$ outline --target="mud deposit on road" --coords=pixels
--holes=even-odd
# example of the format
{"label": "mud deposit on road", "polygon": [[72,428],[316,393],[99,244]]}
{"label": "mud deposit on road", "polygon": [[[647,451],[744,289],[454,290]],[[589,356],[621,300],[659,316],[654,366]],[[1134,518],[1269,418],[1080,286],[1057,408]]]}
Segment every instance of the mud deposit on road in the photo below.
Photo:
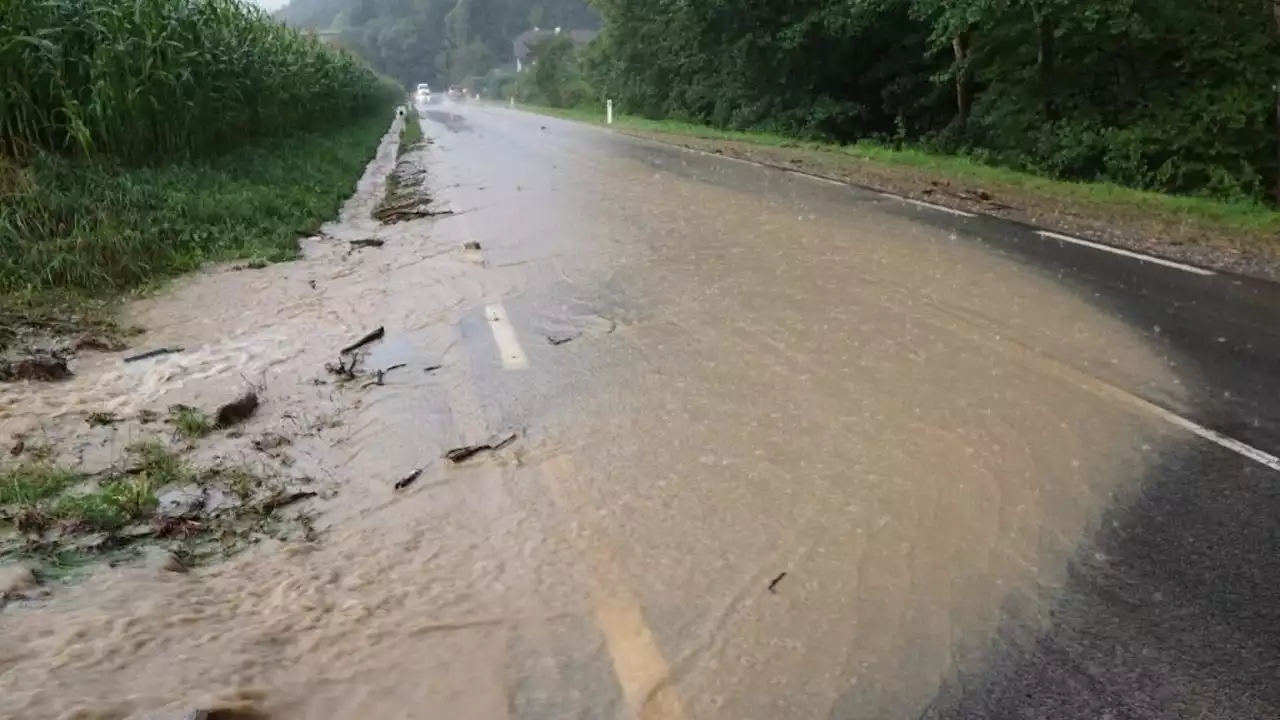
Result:
{"label": "mud deposit on road", "polygon": [[[440,619],[428,610],[458,605],[453,622],[488,628],[481,590],[491,572],[473,561],[481,536],[445,548],[433,538],[449,521],[440,507],[411,512],[400,524],[361,520],[404,496],[393,496],[392,482],[411,468],[426,466],[419,487],[448,481],[434,464],[451,438],[439,426],[444,408],[426,403],[407,413],[405,394],[444,396],[458,379],[439,369],[454,362],[451,311],[474,300],[487,285],[459,247],[434,247],[421,217],[386,226],[372,218],[396,159],[398,127],[393,127],[338,220],[304,243],[304,260],[260,269],[225,268],[177,282],[173,290],[133,306],[129,320],[147,328],[143,347],[120,353],[86,354],[74,360],[75,376],[56,384],[18,383],[6,386],[0,404],[0,435],[22,445],[7,464],[65,467],[96,487],[100,478],[139,478],[130,446],[159,441],[193,470],[147,514],[140,525],[113,533],[112,548],[166,541],[182,533],[154,529],[167,503],[200,502],[182,522],[210,526],[214,507],[224,499],[287,514],[296,532],[256,532],[253,549],[220,564],[182,574],[147,560],[144,552],[122,556],[72,538],[94,564],[80,569],[90,576],[67,586],[44,555],[27,557],[45,587],[14,585],[13,601],[0,618],[0,718],[149,718],[152,711],[220,708],[273,713],[324,686],[325,674],[346,675],[378,667],[383,641],[431,632]],[[347,378],[325,371],[342,349],[377,324],[387,326],[387,339],[348,354],[360,366]],[[270,477],[269,492],[235,497],[235,481],[205,482],[213,468],[243,468],[254,481]],[[334,717],[355,717],[355,709],[396,708],[378,717],[398,717],[416,702],[337,700]],[[423,190],[426,148],[405,155],[399,190]],[[250,386],[259,389],[257,406],[217,413]],[[180,349],[125,363],[123,359],[159,347]],[[351,242],[375,237],[385,244],[352,252]],[[296,519],[323,513],[321,527],[300,526]],[[217,545],[220,533],[202,531],[200,537]],[[270,702],[256,689],[265,681],[271,689]]]}
{"label": "mud deposit on road", "polygon": [[[373,218],[398,157],[393,128],[339,220],[305,242],[301,261],[264,268],[207,272],[132,308],[130,321],[148,328],[145,348],[76,360],[75,376],[57,385],[17,385],[0,400],[0,433],[21,432],[85,473],[129,462],[124,448],[150,431],[137,419],[181,404],[216,417],[250,385],[260,401],[247,419],[197,436],[183,456],[194,467],[247,464],[316,492],[280,511],[313,515],[310,532],[262,540],[226,561],[179,574],[145,566],[100,567],[86,580],[0,612],[0,718],[166,718],[200,708],[276,720],[327,718],[850,718],[917,717],[956,668],[982,664],[996,626],[1016,615],[1019,639],[1037,634],[1072,557],[1170,442],[1170,430],[1115,399],[1128,386],[1175,406],[1186,393],[1170,364],[1129,328],[1051,278],[866,201],[816,194],[810,181],[737,164],[688,164],[689,152],[647,144],[597,145],[599,138],[466,106],[433,121],[435,143],[403,156],[401,181],[426,181],[436,215],[383,224]],[[122,358],[148,348],[183,348],[124,364]],[[163,428],[204,426],[191,413]],[[92,412],[120,419],[88,427]]]}
{"label": "mud deposit on road", "polygon": [[1084,199],[1055,197],[1052,192],[1038,192],[1032,187],[946,180],[926,169],[866,161],[852,155],[804,148],[767,146],[738,141],[703,138],[656,132],[623,130],[630,135],[802,172],[955,208],[1018,221],[1165,258],[1280,282],[1280,252],[1275,237],[1264,231],[1234,230],[1229,232],[1190,215],[1178,216],[1152,209],[1094,203]]}

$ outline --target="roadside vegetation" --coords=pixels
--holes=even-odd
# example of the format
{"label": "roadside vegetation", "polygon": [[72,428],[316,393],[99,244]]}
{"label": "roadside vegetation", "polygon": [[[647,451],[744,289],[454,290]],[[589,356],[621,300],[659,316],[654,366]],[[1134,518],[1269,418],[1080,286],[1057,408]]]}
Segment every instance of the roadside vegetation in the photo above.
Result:
{"label": "roadside vegetation", "polygon": [[112,300],[209,261],[245,257],[261,262],[291,258],[299,239],[334,214],[373,154],[402,90],[353,56],[286,28],[252,5],[235,0],[88,0],[70,5],[56,0],[30,0],[6,5],[0,15],[0,190],[6,197],[0,213],[0,346],[8,345],[32,328],[61,335],[90,328],[109,330]]}
{"label": "roadside vegetation", "polygon": [[583,59],[584,70],[599,92],[615,99],[629,113],[651,118],[693,121],[724,129],[752,130],[845,143],[871,139],[892,147],[912,146],[1060,179],[1107,182],[1135,188],[1229,199],[1275,200],[1280,189],[1275,79],[1280,73],[1280,18],[1273,4],[1244,0],[1190,0],[1173,4],[1148,0],[902,0],[727,3],[723,0],[599,0],[605,29]]}
{"label": "roadside vegetation", "polygon": [[426,171],[420,160],[409,155],[431,141],[424,137],[417,109],[411,106],[407,110],[400,130],[396,166],[386,179],[383,196],[372,212],[372,217],[382,223],[389,224],[450,213],[449,209],[432,209],[432,199],[426,191]]}
{"label": "roadside vegetation", "polygon": [[1280,235],[1277,97],[1268,80],[1280,69],[1280,44],[1261,5],[1200,0],[1169,14],[1164,6],[1129,3],[1085,8],[1094,15],[1084,20],[1052,2],[964,3],[933,6],[923,0],[858,4],[810,3],[810,9],[771,14],[763,7],[746,7],[731,23],[707,1],[634,9],[624,0],[602,2],[606,31],[583,50],[562,36],[545,37],[532,47],[536,63],[520,74],[494,73],[491,91],[572,119],[603,122],[605,97],[615,100],[615,126],[622,131],[809,172],[957,207],[1003,215],[1098,239],[1252,274],[1280,277]]}
{"label": "roadside vegetation", "polygon": [[310,534],[306,515],[283,515],[276,510],[315,494],[291,488],[284,480],[239,466],[197,468],[158,437],[132,444],[120,464],[99,473],[86,473],[61,467],[49,459],[28,452],[25,462],[0,469],[0,566],[19,562],[34,571],[39,581],[57,580],[96,561],[133,562],[143,558],[147,549],[163,549],[171,571],[235,553],[262,536]]}

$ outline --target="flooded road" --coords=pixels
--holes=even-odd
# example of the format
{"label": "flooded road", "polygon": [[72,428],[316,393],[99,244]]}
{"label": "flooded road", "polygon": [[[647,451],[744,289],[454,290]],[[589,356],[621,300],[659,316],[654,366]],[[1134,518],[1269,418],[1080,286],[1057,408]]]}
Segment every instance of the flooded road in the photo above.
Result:
{"label": "flooded road", "polygon": [[[323,485],[316,543],[267,543],[224,564],[186,574],[107,567],[37,606],[9,606],[0,616],[0,716],[18,718],[174,718],[197,706],[240,718],[684,718],[1277,717],[1278,579],[1276,432],[1276,290],[1045,242],[873,193],[504,109],[446,104],[423,109],[428,146],[407,156],[425,166],[434,206],[454,213],[382,227],[368,216],[396,159],[392,133],[342,218],[305,243],[302,261],[258,270],[222,270],[186,280],[132,309],[150,344],[188,350],[128,367],[116,355],[87,360],[70,386],[5,391],[0,426],[70,439],[61,417],[104,407],[123,413],[175,403],[221,403],[246,381],[263,385],[264,404],[242,438],[221,438],[202,453],[252,457],[252,435],[269,431],[290,437],[290,471]],[[386,329],[363,361],[383,382],[336,384],[325,368],[343,347],[378,326]],[[117,453],[133,430],[126,425],[79,442],[80,457]],[[448,450],[483,443],[501,446],[452,463]],[[350,240],[385,239],[383,246],[351,249]]]}

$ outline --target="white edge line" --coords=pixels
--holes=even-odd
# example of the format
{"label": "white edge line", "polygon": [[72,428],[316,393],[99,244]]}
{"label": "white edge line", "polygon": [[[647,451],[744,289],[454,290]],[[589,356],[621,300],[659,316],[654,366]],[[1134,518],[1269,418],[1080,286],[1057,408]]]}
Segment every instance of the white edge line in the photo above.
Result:
{"label": "white edge line", "polygon": [[901,201],[922,207],[944,212],[962,217],[971,218],[977,217],[977,215],[965,211],[934,204],[890,193],[880,193],[884,197]]}
{"label": "white edge line", "polygon": [[486,306],[485,316],[499,350],[503,367],[507,369],[522,369],[529,367],[529,361],[520,344],[515,330],[509,321],[504,307],[500,304]]}
{"label": "white edge line", "polygon": [[[1217,275],[1214,271],[1168,260],[1057,233],[1051,231],[1037,230],[1039,235],[1104,251],[1204,276]],[[967,218],[976,218],[977,214],[881,191],[880,196]],[[772,166],[723,154],[717,154],[685,146],[671,145],[684,150],[709,157],[723,159],[763,168],[776,169]],[[787,169],[788,174],[835,185],[848,186],[847,183]]]}
{"label": "white edge line", "polygon": [[843,187],[848,187],[847,183],[832,179],[816,175],[801,172],[793,170],[786,170],[788,174],[809,180],[831,185]]}
{"label": "white edge line", "polygon": [[1160,416],[1167,421],[1207,440],[1250,459],[1280,473],[1280,458],[1207,428],[1171,412],[1157,405],[1143,401],[1151,411]]}
{"label": "white edge line", "polygon": [[[1153,413],[1169,422],[1211,442],[1280,473],[1280,458],[1209,429],[1151,402],[1130,396]],[[527,367],[528,363],[514,330],[506,319],[505,309],[499,304],[486,307],[486,316],[503,356],[504,367]],[[1038,230],[1039,235],[1166,266],[1204,276],[1216,275],[1213,271],[1167,260],[1048,231]],[[974,214],[889,193],[881,192],[882,197],[898,200],[964,217],[975,218]],[[706,156],[730,160],[758,167],[771,167],[756,162],[676,145],[675,147]],[[791,174],[843,186],[845,183],[794,171],[786,171]],[[518,365],[509,365],[509,354]],[[510,350],[504,347],[504,343],[510,343]]]}
{"label": "white edge line", "polygon": [[1177,262],[1083,239],[1043,230],[1037,230],[1037,234],[1044,237],[1075,244],[1127,257],[1141,261],[1157,264],[1186,272],[1204,276],[1211,276],[1216,274],[1214,271]]}

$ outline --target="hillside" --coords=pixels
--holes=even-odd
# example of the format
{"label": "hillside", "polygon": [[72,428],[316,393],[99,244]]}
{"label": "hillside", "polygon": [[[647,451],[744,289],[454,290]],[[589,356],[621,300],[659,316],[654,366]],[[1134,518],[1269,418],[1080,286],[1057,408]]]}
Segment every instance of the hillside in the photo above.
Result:
{"label": "hillside", "polygon": [[531,27],[598,28],[600,19],[584,0],[294,0],[275,14],[278,18],[297,28],[338,31],[337,41],[365,58],[374,68],[408,86],[422,81],[439,85],[483,74],[512,60],[511,39]]}

